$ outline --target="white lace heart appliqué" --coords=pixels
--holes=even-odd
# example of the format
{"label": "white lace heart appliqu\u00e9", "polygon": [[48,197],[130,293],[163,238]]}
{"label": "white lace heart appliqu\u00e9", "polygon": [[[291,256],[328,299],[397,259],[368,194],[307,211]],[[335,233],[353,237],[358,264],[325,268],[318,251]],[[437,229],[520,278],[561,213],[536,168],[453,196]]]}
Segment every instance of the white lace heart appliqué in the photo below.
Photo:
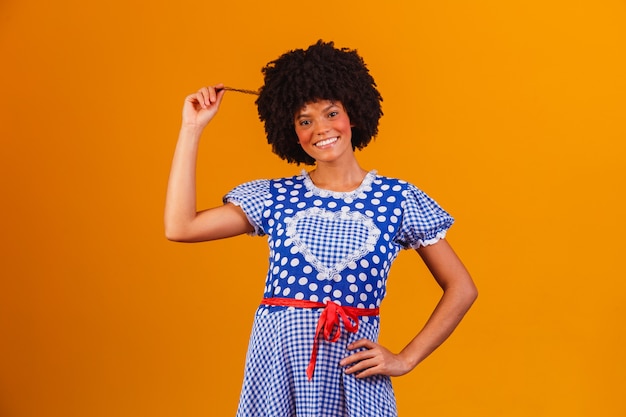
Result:
{"label": "white lace heart appliqu\u00e9", "polygon": [[343,270],[352,262],[356,261],[373,251],[381,233],[374,223],[372,219],[358,212],[342,211],[332,212],[315,207],[297,213],[291,218],[286,220],[287,225],[286,234],[292,241],[294,246],[319,273],[318,278],[323,279],[329,279]]}

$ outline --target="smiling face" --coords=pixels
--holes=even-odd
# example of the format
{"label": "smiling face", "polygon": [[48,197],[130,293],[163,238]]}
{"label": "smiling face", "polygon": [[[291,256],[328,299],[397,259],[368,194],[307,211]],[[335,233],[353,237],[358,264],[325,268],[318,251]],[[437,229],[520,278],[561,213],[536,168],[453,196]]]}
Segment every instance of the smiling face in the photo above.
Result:
{"label": "smiling face", "polygon": [[335,162],[340,161],[344,158],[353,158],[352,135],[352,125],[346,111],[340,101],[318,100],[307,104],[295,114],[294,125],[299,142],[305,152],[318,162]]}

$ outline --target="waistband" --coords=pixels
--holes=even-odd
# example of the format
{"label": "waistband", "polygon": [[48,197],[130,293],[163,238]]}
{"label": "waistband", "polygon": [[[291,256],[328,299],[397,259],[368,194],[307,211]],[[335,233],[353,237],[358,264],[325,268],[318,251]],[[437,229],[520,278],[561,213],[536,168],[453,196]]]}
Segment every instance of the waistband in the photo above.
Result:
{"label": "waistband", "polygon": [[306,300],[300,300],[289,298],[263,298],[260,304],[271,306],[279,306],[301,308],[324,308],[318,321],[314,338],[310,360],[306,371],[308,379],[312,380],[316,362],[318,347],[318,340],[321,336],[326,340],[332,342],[336,342],[341,335],[340,318],[343,323],[346,330],[351,333],[358,332],[359,316],[379,316],[379,308],[367,309],[348,306],[341,306],[335,302],[329,301],[325,303]]}

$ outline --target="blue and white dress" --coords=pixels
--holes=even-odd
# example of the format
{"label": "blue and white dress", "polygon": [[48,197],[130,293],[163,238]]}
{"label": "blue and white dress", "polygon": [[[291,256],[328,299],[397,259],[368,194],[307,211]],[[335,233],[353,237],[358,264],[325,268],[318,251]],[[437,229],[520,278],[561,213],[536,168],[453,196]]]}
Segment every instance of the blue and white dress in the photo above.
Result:
{"label": "blue and white dress", "polygon": [[[454,219],[433,200],[410,183],[369,172],[359,187],[352,192],[335,192],[317,188],[304,170],[300,175],[283,179],[253,181],[236,187],[224,197],[224,202],[230,202],[241,207],[254,227],[253,235],[267,235],[269,247],[269,268],[265,281],[264,298],[283,298],[321,302],[333,302],[342,306],[372,309],[379,307],[385,295],[387,277],[392,263],[401,250],[432,244],[444,237]],[[322,309],[261,305],[256,312],[246,360],[244,379],[237,417],[367,417],[397,417],[395,398],[389,377],[380,375],[362,379],[345,374],[338,362],[351,353],[345,347],[350,343],[363,338],[377,342],[379,331],[379,317],[361,317],[357,333],[346,332],[341,324],[341,337],[335,343],[320,339],[313,379],[309,380],[306,374],[317,323]]]}

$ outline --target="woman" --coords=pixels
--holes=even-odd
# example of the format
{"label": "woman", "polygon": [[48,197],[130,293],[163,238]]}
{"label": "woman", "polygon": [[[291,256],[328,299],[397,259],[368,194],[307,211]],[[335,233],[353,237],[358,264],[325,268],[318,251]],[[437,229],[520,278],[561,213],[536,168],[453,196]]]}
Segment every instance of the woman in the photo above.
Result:
{"label": "woman", "polygon": [[[202,88],[185,99],[182,125],[172,165],[165,209],[166,236],[171,240],[189,242],[207,241],[244,234],[267,235],[270,257],[263,299],[256,313],[247,358],[238,416],[397,416],[396,405],[390,377],[404,375],[416,367],[451,334],[478,295],[470,275],[445,239],[446,232],[453,222],[452,217],[414,185],[361,168],[354,151],[365,147],[377,133],[382,99],[362,58],[353,50],[335,48],[333,44],[320,41],[306,49],[291,50],[263,68],[264,83],[256,103],[273,151],[288,162],[314,165],[314,169],[292,177],[253,181],[234,188],[224,198],[224,205],[199,212],[196,208],[195,163],[201,134],[218,111],[226,91],[222,84]],[[378,309],[384,296],[388,272],[400,249],[415,248],[444,292],[425,327],[397,354],[377,343],[379,330]]]}

